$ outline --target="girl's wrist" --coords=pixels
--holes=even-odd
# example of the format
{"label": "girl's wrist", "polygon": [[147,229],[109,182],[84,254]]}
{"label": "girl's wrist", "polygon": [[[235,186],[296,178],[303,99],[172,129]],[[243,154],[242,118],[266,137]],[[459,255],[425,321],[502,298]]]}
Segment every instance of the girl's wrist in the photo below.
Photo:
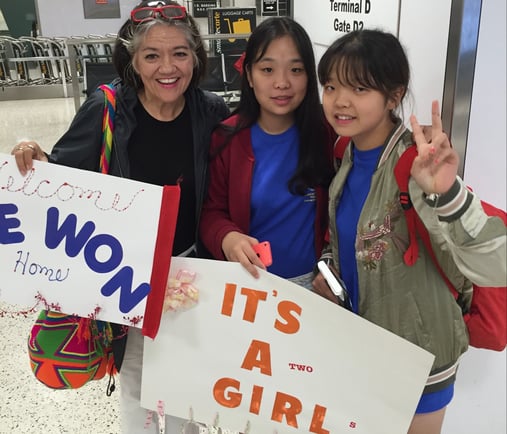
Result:
{"label": "girl's wrist", "polygon": [[440,194],[423,194],[424,201],[430,206],[435,209],[440,221],[452,221],[457,219],[464,213],[471,203],[472,197],[472,193],[467,189],[462,181],[457,177],[451,188],[446,193]]}

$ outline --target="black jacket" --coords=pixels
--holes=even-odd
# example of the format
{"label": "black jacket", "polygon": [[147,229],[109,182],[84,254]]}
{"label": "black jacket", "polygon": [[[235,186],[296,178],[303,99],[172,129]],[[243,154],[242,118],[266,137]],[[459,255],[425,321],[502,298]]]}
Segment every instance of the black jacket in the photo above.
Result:
{"label": "black jacket", "polygon": [[[98,89],[88,97],[78,111],[66,133],[56,143],[49,156],[51,162],[71,167],[94,171],[99,171],[99,161],[102,143],[102,125],[104,105],[104,93]],[[189,107],[192,124],[194,142],[196,198],[196,220],[195,224],[197,241],[197,231],[202,205],[206,191],[208,156],[211,132],[218,123],[229,115],[229,110],[222,98],[215,94],[191,86],[185,94],[186,103]],[[134,110],[139,101],[135,90],[122,84],[120,80],[115,80],[116,94],[116,113],[114,121],[113,143],[109,174],[126,178],[130,178],[130,167],[128,155],[128,146],[129,140],[137,125]],[[125,349],[126,337],[122,326],[113,324],[113,333],[118,338],[113,340],[113,349],[116,366],[119,372],[122,363]]]}

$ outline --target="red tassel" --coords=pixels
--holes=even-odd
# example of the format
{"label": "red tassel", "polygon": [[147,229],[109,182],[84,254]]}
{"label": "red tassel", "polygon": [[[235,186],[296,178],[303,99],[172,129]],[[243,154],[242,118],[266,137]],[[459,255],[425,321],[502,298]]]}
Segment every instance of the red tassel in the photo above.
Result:
{"label": "red tassel", "polygon": [[418,256],[418,245],[416,240],[415,242],[411,242],[411,243],[405,252],[403,256],[404,258],[404,263],[408,266],[413,266],[417,260]]}
{"label": "red tassel", "polygon": [[413,266],[416,262],[418,258],[418,247],[416,225],[416,220],[417,216],[415,211],[413,207],[405,210],[406,221],[408,230],[409,238],[409,245],[406,251],[403,256],[404,257],[404,261],[407,266]]}
{"label": "red tassel", "polygon": [[78,341],[85,340],[91,340],[90,320],[91,319],[82,317],[77,324],[77,333],[76,335],[78,339]]}

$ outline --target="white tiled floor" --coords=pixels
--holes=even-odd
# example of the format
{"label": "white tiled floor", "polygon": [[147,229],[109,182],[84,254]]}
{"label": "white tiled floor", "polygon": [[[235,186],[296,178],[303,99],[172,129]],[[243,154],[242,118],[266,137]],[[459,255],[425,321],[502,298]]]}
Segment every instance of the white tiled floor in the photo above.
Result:
{"label": "white tiled floor", "polygon": [[22,100],[10,101],[0,101],[0,152],[10,153],[13,146],[21,140],[26,139],[36,140],[45,150],[50,150],[53,145],[56,141],[68,127],[75,113],[73,98],[54,98],[52,99]]}
{"label": "white tiled floor", "polygon": [[[32,374],[30,369],[26,343],[29,330],[37,315],[33,315],[25,318],[15,314],[0,316],[0,349],[1,353],[0,372],[0,434],[119,434],[118,405],[119,391],[118,387],[111,397],[105,396],[107,380],[101,380],[77,390],[70,391],[52,390],[39,383]],[[50,150],[55,141],[67,128],[74,114],[74,103],[72,98],[13,101],[0,101],[0,152],[9,153],[12,148],[20,139],[29,138],[38,141],[45,150]],[[20,306],[13,306],[0,302],[0,312],[19,312]]]}

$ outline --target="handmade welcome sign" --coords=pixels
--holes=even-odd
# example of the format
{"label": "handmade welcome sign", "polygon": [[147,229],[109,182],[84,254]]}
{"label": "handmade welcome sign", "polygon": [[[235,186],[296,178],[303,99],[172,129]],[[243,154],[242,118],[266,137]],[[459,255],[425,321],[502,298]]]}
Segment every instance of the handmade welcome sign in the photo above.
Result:
{"label": "handmade welcome sign", "polygon": [[433,355],[408,342],[301,287],[262,270],[260,279],[254,279],[237,263],[185,258],[172,258],[171,275],[184,272],[193,276],[192,284],[199,292],[199,300],[194,307],[181,311],[170,311],[163,315],[159,332],[155,340],[145,338],[141,403],[145,407],[154,411],[162,403],[166,413],[208,424],[217,424],[226,429],[255,434],[294,433],[406,434],[434,359]]}
{"label": "handmade welcome sign", "polygon": [[65,313],[139,327],[149,336],[155,337],[160,320],[170,261],[179,201],[179,187],[161,187],[120,178],[36,161],[32,170],[24,177],[20,175],[13,156],[0,153],[0,299],[22,306],[31,306],[35,304]]}

